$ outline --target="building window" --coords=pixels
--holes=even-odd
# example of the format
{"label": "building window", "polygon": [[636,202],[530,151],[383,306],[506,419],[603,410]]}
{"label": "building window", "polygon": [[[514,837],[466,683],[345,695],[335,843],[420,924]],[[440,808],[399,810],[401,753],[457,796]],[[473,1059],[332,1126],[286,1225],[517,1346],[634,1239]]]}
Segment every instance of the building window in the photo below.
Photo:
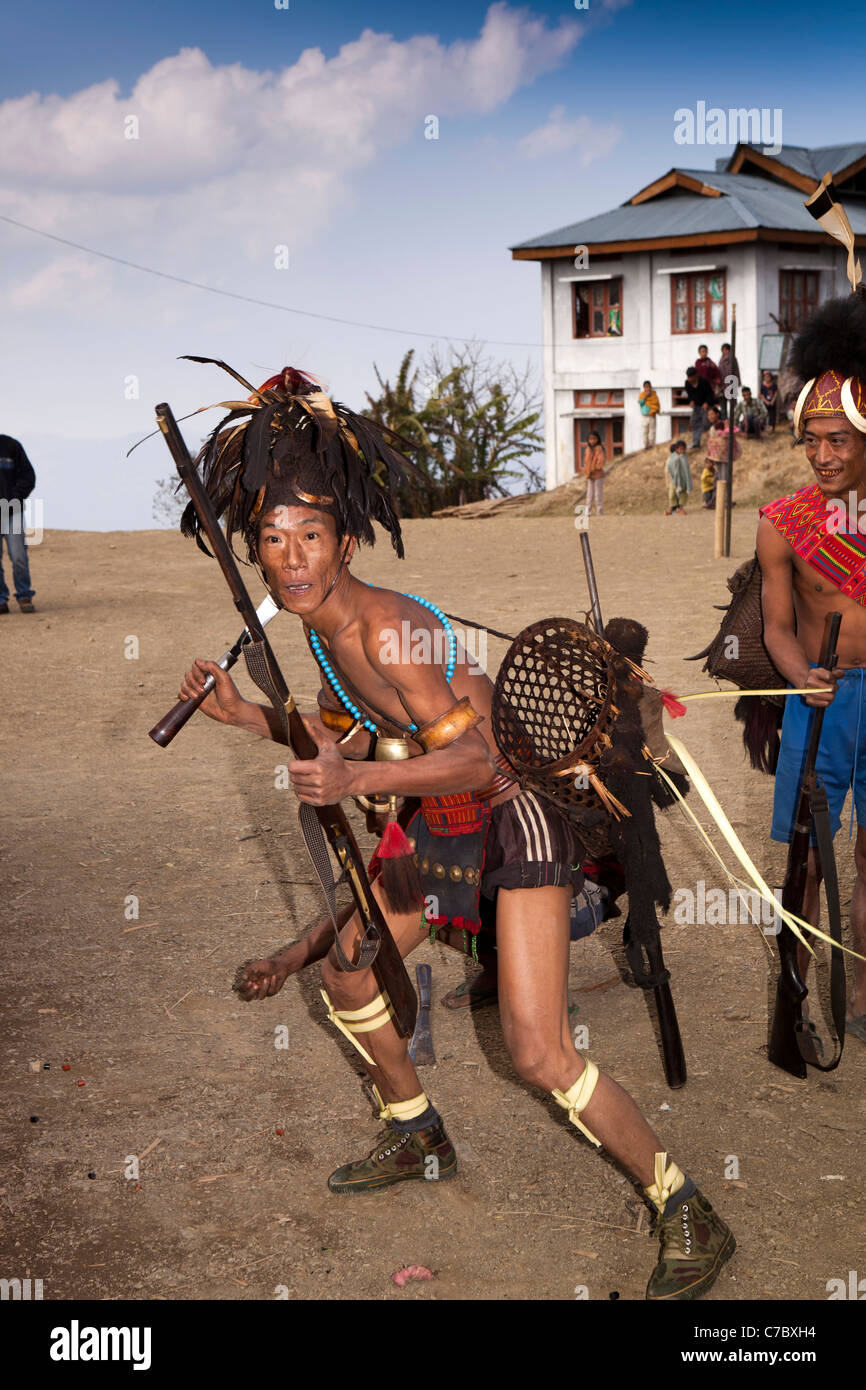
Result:
{"label": "building window", "polygon": [[622,278],[618,277],[607,281],[583,281],[574,284],[573,303],[573,336],[577,338],[622,336]]}
{"label": "building window", "polygon": [[624,403],[624,389],[613,389],[605,390],[596,390],[574,391],[574,409],[593,409],[601,406],[617,408],[622,408]]}
{"label": "building window", "polygon": [[624,453],[623,436],[623,420],[621,416],[598,419],[574,419],[575,461],[575,472],[579,472],[578,463],[583,457],[583,448],[588,442],[589,433],[596,431],[605,449],[608,462]]}
{"label": "building window", "polygon": [[814,271],[792,270],[781,270],[780,274],[779,297],[779,321],[783,332],[798,332],[818,305],[818,273]]}
{"label": "building window", "polygon": [[718,333],[726,331],[726,277],[724,271],[677,274],[671,276],[671,331],[675,334]]}

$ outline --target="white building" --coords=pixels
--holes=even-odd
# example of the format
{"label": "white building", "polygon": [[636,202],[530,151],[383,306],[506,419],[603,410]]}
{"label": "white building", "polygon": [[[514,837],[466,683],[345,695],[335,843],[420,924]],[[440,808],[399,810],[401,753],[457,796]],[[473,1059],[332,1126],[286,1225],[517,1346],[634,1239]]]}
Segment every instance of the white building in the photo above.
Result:
{"label": "white building", "polygon": [[658,443],[687,428],[690,410],[677,397],[702,342],[717,363],[723,343],[731,341],[732,306],[736,305],[736,353],[743,383],[756,394],[760,386],[759,365],[776,366],[784,333],[795,332],[819,301],[848,292],[844,249],[824,233],[803,205],[829,169],[860,244],[866,245],[866,144],[809,150],[787,146],[774,158],[742,142],[731,156],[717,161],[716,171],[674,169],[641,190],[619,208],[511,247],[514,260],[539,260],[541,267],[544,401],[547,487],[554,488],[574,476],[577,451],[592,428],[599,431],[610,459],[641,448],[641,417],[637,398],[647,378],[659,394]]}

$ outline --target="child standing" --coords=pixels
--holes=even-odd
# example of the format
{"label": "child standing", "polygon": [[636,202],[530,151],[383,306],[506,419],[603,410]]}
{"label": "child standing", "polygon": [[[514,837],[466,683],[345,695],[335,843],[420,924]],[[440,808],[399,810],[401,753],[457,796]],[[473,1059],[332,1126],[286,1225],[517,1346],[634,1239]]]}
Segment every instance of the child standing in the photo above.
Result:
{"label": "child standing", "polygon": [[777,420],[778,396],[778,386],[770,371],[765,370],[762,375],[762,383],[760,389],[760,394],[766,408],[768,417],[768,429],[771,434],[774,430]]}
{"label": "child standing", "polygon": [[669,507],[665,510],[665,515],[670,515],[682,510],[684,512],[688,494],[691,489],[691,479],[688,461],[686,455],[686,441],[681,438],[673,441],[666,467],[668,482]]}
{"label": "child standing", "polygon": [[708,458],[701,474],[701,490],[703,506],[708,509],[715,509],[715,465]]}
{"label": "child standing", "polygon": [[[728,472],[729,444],[728,421],[717,420],[710,428],[706,445],[707,453],[704,470],[701,477],[701,487],[704,506],[713,509],[715,505],[715,484],[717,467],[721,470],[719,477],[727,480]],[[739,440],[735,437],[733,443],[733,460],[739,458],[742,452]],[[734,426],[734,436],[738,434],[738,429]]]}
{"label": "child standing", "polygon": [[603,515],[603,482],[606,459],[606,452],[596,431],[591,431],[587,438],[587,443],[584,447],[581,471],[585,474],[587,481],[586,503],[587,515],[591,514],[593,503],[595,503],[597,516]]}

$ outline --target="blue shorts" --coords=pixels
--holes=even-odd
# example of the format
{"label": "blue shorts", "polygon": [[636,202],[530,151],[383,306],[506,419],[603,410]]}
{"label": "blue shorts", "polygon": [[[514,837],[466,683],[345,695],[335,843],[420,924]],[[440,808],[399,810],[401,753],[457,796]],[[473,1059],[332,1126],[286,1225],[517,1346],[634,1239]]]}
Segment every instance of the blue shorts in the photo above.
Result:
{"label": "blue shorts", "polygon": [[[840,829],[842,808],[852,784],[858,825],[866,825],[866,718],[862,717],[866,692],[866,668],[854,668],[839,676],[837,692],[831,704],[826,708],[816,765],[817,776],[825,786],[828,798],[832,835]],[[790,843],[811,728],[814,707],[807,705],[803,696],[790,696],[786,698],[781,734],[781,744],[776,774],[771,836],[773,840]],[[812,844],[817,843],[813,831]]]}

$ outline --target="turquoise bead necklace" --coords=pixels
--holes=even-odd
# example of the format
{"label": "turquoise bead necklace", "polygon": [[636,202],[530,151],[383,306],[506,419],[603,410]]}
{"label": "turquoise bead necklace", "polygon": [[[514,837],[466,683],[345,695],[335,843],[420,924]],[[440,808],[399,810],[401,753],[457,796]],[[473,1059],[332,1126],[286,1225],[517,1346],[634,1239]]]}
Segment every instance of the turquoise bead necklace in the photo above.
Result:
{"label": "turquoise bead necklace", "polygon": [[[309,627],[310,643],[318,663],[325,674],[334,692],[349,713],[371,733],[375,735],[378,731],[376,724],[363,716],[362,712],[346,693],[323,648],[318,634]],[[439,607],[430,601],[416,595],[407,594],[403,595],[415,601],[432,613],[441,623],[445,631],[448,644],[448,655],[445,674],[448,682],[452,679],[456,665],[456,657],[457,643],[453,628],[449,620]],[[408,727],[410,732],[417,731],[418,726],[411,722]]]}

